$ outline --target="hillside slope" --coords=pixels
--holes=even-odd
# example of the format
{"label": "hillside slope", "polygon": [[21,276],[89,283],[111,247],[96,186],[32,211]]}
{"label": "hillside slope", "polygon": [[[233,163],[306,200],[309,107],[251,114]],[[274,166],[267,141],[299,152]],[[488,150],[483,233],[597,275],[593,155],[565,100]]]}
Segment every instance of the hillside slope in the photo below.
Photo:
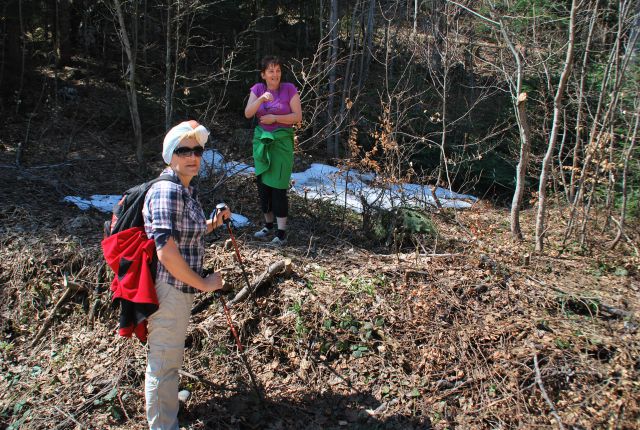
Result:
{"label": "hillside slope", "polygon": [[[252,280],[272,263],[289,257],[294,271],[261,288],[254,298],[230,309],[265,399],[264,408],[257,401],[218,302],[201,294],[197,300],[188,336],[183,376],[181,386],[192,393],[179,415],[184,428],[214,428],[542,428],[557,427],[555,412],[566,428],[636,428],[640,413],[638,314],[640,310],[638,260],[629,249],[587,256],[569,250],[559,256],[552,243],[549,255],[524,257],[530,245],[516,245],[509,240],[507,213],[481,202],[469,211],[432,214],[438,238],[423,238],[417,251],[390,252],[369,242],[358,229],[358,218],[321,203],[294,199],[290,245],[278,250],[252,240],[249,230],[236,232]],[[110,272],[103,266],[99,245],[102,213],[84,212],[59,202],[54,186],[28,177],[14,178],[7,189],[32,189],[30,199],[15,191],[0,211],[2,234],[0,245],[2,338],[1,342],[0,423],[11,428],[145,428],[143,391],[145,350],[140,341],[116,337],[117,313],[108,307]],[[242,276],[222,236],[207,248],[206,267],[223,269],[235,292],[243,287]],[[248,178],[227,182],[219,193],[233,206],[254,214],[258,211],[247,192]],[[31,343],[64,292],[63,275],[86,289],[61,304],[40,341]],[[524,225],[533,225],[527,212]]]}

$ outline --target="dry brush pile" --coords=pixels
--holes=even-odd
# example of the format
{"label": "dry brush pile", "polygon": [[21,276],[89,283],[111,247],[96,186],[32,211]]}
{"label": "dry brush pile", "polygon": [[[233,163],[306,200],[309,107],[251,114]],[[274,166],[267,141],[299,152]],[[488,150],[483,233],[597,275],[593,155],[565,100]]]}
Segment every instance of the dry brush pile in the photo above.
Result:
{"label": "dry brush pile", "polygon": [[[381,254],[331,236],[315,241],[310,237],[311,219],[297,225],[299,238],[283,249],[274,249],[249,240],[249,234],[240,233],[238,238],[251,280],[276,261],[291,258],[293,271],[260,288],[253,297],[230,308],[245,349],[246,358],[258,380],[265,404],[259,403],[219,305],[213,297],[197,297],[188,336],[181,386],[191,393],[179,417],[187,428],[467,428],[636,428],[640,415],[637,265],[626,266],[626,272],[585,273],[587,260],[575,255],[559,259],[531,256],[530,264],[521,264],[524,247],[504,241],[509,227],[499,224],[504,214],[486,207],[456,216],[434,216],[440,245],[436,255],[410,253]],[[13,428],[145,428],[143,392],[145,349],[138,341],[116,338],[117,313],[108,307],[110,274],[104,268],[96,238],[61,235],[42,226],[25,234],[24,226],[38,223],[15,207],[0,213],[4,225],[0,244],[2,311],[0,424]],[[217,244],[207,249],[206,267],[225,270],[227,280],[238,290],[244,282],[231,250]],[[56,306],[65,291],[64,276],[80,285],[68,299]],[[52,324],[37,342],[32,342],[48,317]]]}

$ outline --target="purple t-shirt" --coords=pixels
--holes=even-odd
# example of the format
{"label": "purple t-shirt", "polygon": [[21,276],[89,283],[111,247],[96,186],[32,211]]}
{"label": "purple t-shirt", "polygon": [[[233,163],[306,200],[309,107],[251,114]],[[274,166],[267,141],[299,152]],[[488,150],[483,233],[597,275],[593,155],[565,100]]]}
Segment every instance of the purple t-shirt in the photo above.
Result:
{"label": "purple t-shirt", "polygon": [[[263,102],[256,113],[258,119],[267,114],[280,115],[286,115],[292,113],[290,102],[293,97],[298,93],[296,88],[293,84],[286,82],[281,82],[279,88],[274,91],[270,91],[275,100],[271,101]],[[257,83],[251,87],[251,92],[258,97],[264,94],[267,90],[266,84],[262,83]],[[278,128],[291,128],[293,125],[277,123],[267,125],[263,124],[259,125],[266,131],[270,132]]]}

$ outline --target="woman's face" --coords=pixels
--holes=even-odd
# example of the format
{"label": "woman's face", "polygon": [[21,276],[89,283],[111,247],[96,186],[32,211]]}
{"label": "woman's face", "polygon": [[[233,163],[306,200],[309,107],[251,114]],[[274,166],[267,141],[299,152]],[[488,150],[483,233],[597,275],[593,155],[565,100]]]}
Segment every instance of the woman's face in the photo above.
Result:
{"label": "woman's face", "polygon": [[274,89],[278,87],[280,83],[282,71],[280,65],[276,64],[270,64],[263,73],[261,71],[261,76],[269,88]]}
{"label": "woman's face", "polygon": [[[199,172],[201,160],[201,155],[197,155],[192,152],[187,155],[180,155],[176,153],[173,154],[170,165],[175,172],[180,176],[191,177],[197,176]],[[177,149],[184,147],[192,149],[193,148],[201,148],[194,136],[190,138],[186,138],[181,141]]]}

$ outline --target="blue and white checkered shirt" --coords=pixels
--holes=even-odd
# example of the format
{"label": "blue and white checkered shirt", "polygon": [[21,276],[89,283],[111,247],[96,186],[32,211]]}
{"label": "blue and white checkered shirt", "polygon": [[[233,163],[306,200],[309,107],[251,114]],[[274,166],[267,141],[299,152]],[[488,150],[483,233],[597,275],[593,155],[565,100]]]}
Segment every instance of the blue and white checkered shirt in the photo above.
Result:
{"label": "blue and white checkered shirt", "polygon": [[[155,241],[156,249],[160,249],[167,243],[169,236],[173,238],[178,247],[180,253],[189,266],[197,273],[201,275],[205,250],[204,239],[206,232],[206,219],[202,208],[197,198],[197,191],[191,186],[187,187],[168,181],[159,181],[152,185],[146,195],[143,210],[144,227],[147,236]],[[173,277],[159,260],[158,260],[156,282],[165,282],[175,287],[185,293],[196,293],[198,290]],[[161,174],[171,174],[177,178],[177,174],[170,168],[166,168]]]}

